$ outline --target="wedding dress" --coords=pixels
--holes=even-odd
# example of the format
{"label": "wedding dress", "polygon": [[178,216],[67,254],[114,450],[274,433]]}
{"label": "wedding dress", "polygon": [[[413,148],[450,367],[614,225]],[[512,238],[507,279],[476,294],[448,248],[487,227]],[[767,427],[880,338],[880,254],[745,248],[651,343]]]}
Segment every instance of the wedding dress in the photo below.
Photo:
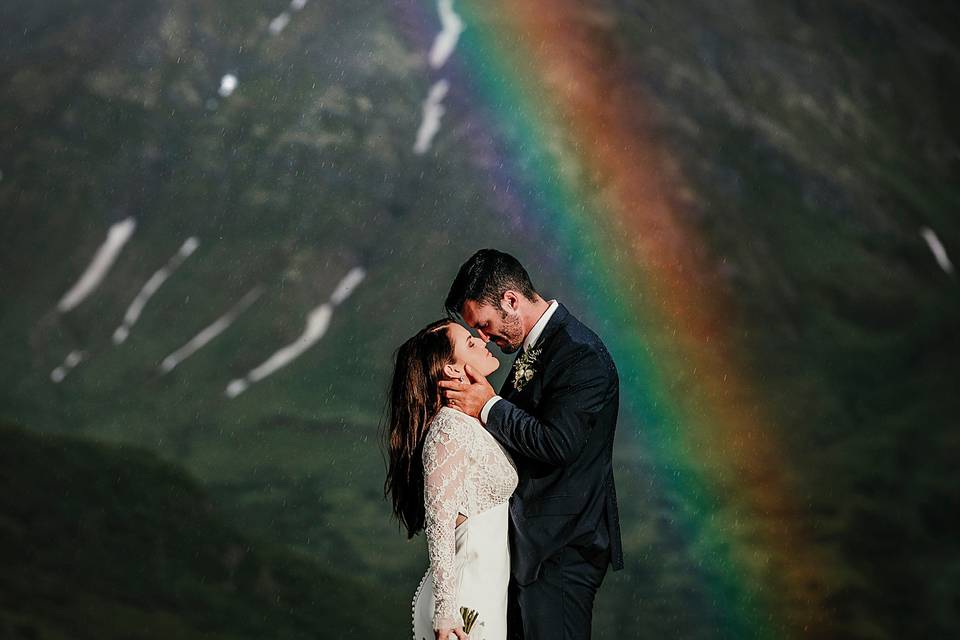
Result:
{"label": "wedding dress", "polygon": [[[507,593],[510,571],[510,556],[508,539],[509,499],[517,485],[516,469],[509,455],[478,420],[455,409],[443,406],[430,424],[422,452],[424,468],[425,529],[430,566],[420,582],[413,599],[413,640],[435,640],[434,628],[455,628],[463,625],[460,607],[468,607],[479,614],[470,636],[471,640],[506,640]],[[466,520],[456,527],[457,514],[466,515]]]}

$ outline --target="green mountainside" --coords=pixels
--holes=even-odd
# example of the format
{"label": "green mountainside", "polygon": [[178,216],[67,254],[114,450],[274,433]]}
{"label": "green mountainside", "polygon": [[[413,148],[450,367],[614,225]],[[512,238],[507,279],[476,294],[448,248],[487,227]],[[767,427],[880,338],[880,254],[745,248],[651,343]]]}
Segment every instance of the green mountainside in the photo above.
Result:
{"label": "green mountainside", "polygon": [[[457,76],[431,153],[416,157],[411,151],[425,96],[436,77],[424,55],[439,26],[435,2],[309,1],[278,36],[268,26],[290,3],[282,0],[108,2],[104,0],[7,0],[0,11],[0,421],[31,428],[2,430],[0,632],[15,637],[339,637],[367,631],[394,638],[427,562],[422,536],[408,543],[388,518],[378,428],[394,348],[440,314],[443,296],[459,264],[480,246],[495,246],[521,257],[541,291],[558,298],[603,336],[612,327],[590,304],[600,292],[579,290],[553,245],[548,216],[520,221],[491,187],[492,158],[478,156],[473,138],[518,135],[499,129]],[[650,97],[635,124],[638,134],[664,145],[686,187],[674,197],[707,248],[708,278],[730,302],[731,350],[775,421],[770,428],[795,494],[792,512],[743,514],[762,530],[766,518],[781,518],[807,534],[830,561],[809,591],[823,613],[827,638],[950,637],[959,631],[960,532],[952,515],[958,507],[960,308],[957,274],[941,269],[920,232],[933,230],[955,263],[960,257],[960,138],[955,100],[960,91],[960,12],[950,3],[882,0],[743,2],[601,0],[583,4],[583,23],[614,63],[602,72]],[[608,575],[596,605],[597,637],[722,638],[731,626],[714,590],[718,577],[697,559],[723,556],[729,543],[677,524],[690,505],[658,472],[637,417],[625,412],[619,424],[615,469],[621,500],[628,570]],[[367,277],[334,312],[324,337],[294,362],[232,399],[225,387],[302,334],[307,316],[354,266]],[[98,291],[68,314],[55,310],[115,223],[130,216],[138,226]],[[110,339],[140,287],[194,234],[200,246],[151,298],[124,345]],[[165,376],[158,364],[259,285],[264,293],[221,335]],[[774,565],[758,591],[776,637],[800,636]],[[49,377],[73,349],[86,356],[59,384]],[[224,74],[236,74],[237,89],[226,98],[218,93]],[[516,190],[533,180],[517,161]],[[737,512],[733,493],[715,509]],[[562,150],[578,141],[550,140]]]}
{"label": "green mountainside", "polygon": [[[64,638],[316,638],[318,633],[394,636],[397,628],[407,625],[406,613],[384,606],[398,598],[390,588],[323,570],[316,561],[241,532],[225,522],[203,489],[181,471],[145,449],[86,442],[75,437],[42,436],[8,425],[0,427],[0,548],[3,570],[0,574],[0,637],[44,640]],[[358,602],[357,610],[345,610],[329,593]]]}

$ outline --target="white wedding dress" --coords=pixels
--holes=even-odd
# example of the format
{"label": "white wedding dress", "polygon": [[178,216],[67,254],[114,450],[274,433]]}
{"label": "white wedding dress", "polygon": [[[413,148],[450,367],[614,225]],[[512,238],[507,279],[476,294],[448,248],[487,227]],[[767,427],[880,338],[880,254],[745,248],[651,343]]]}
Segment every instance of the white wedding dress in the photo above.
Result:
{"label": "white wedding dress", "polygon": [[[509,455],[478,420],[452,408],[443,407],[431,422],[425,440],[422,457],[424,466],[425,528],[430,566],[416,591],[413,601],[413,640],[435,640],[434,628],[455,628],[463,625],[460,607],[468,607],[479,614],[470,636],[472,640],[506,640],[507,592],[510,573],[510,557],[508,537],[509,499],[517,485],[516,469]],[[460,526],[456,526],[458,513],[467,517]]]}

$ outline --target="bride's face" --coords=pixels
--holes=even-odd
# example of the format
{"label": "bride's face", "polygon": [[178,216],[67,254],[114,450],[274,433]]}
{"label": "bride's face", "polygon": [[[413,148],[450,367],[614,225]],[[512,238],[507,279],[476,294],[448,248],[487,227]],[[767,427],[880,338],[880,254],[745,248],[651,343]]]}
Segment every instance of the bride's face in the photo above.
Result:
{"label": "bride's face", "polygon": [[454,363],[446,366],[447,374],[454,378],[463,375],[464,365],[469,365],[477,375],[488,376],[498,368],[500,363],[487,348],[484,341],[474,336],[463,326],[454,323],[449,325],[448,334],[454,347]]}

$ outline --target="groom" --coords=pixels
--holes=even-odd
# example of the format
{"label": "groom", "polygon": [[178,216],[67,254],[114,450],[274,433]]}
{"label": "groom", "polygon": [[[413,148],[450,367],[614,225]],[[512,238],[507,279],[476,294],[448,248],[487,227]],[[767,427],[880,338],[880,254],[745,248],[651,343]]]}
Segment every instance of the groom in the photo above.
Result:
{"label": "groom", "polygon": [[457,314],[485,340],[495,342],[505,354],[521,351],[498,396],[484,378],[467,369],[467,381],[441,381],[447,403],[479,419],[491,433],[512,455],[519,474],[519,484],[510,504],[511,578],[508,627],[511,640],[579,640],[590,638],[593,600],[610,564],[615,571],[623,568],[619,520],[612,468],[612,450],[619,403],[619,381],[614,362],[599,337],[555,300],[546,301],[536,292],[525,269],[513,256],[491,249],[480,250],[461,266],[444,304],[449,314]]}

